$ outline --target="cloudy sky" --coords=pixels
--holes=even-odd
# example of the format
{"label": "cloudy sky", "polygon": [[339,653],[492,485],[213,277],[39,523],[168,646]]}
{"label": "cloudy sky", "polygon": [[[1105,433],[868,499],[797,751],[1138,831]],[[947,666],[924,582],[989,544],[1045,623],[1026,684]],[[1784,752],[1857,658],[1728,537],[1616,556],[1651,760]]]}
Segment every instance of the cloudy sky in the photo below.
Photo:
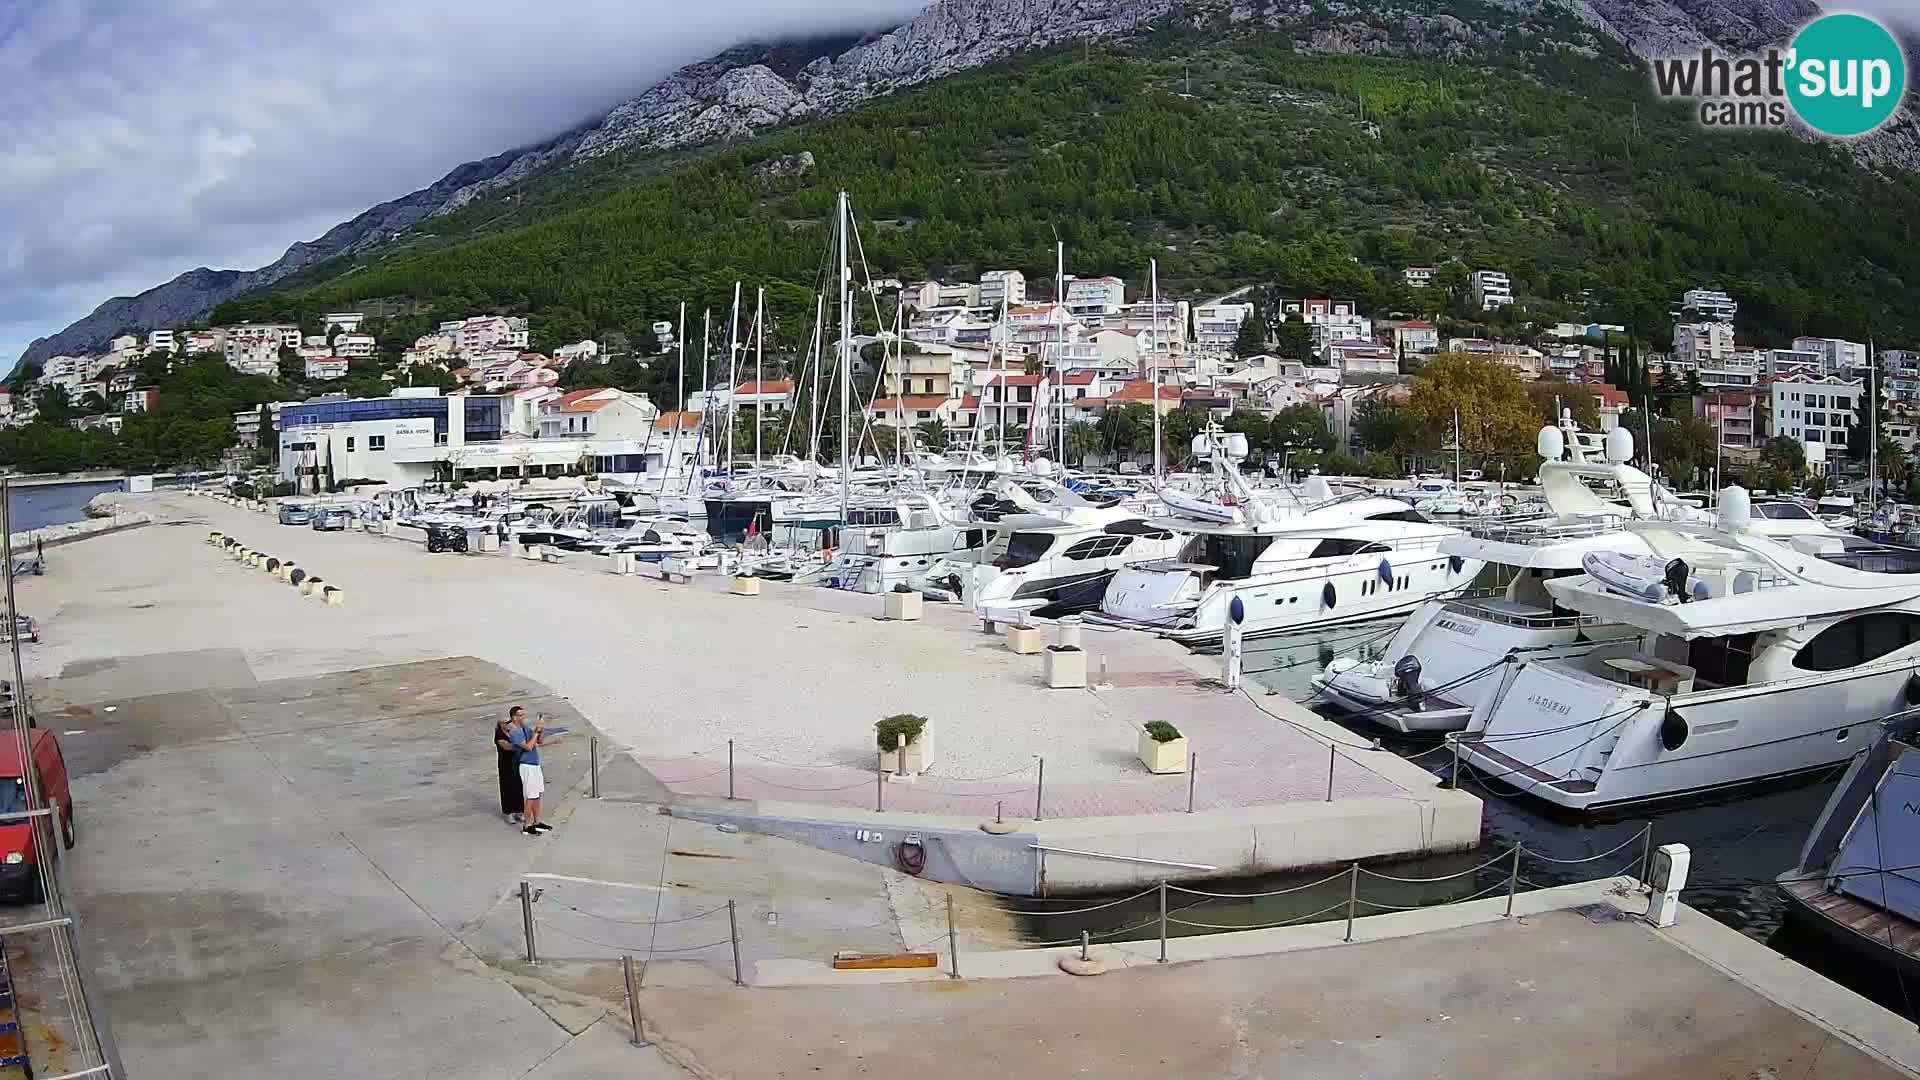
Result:
{"label": "cloudy sky", "polygon": [[755,37],[879,27],[910,18],[926,0],[593,0],[323,0],[0,0],[0,370],[8,367],[32,338],[56,331],[112,295],[135,293],[194,267],[253,268],[376,203],[432,182],[454,165],[548,137],[631,96],[678,66]]}
{"label": "cloudy sky", "polygon": [[[56,331],[110,296],[138,292],[194,267],[254,268],[370,206],[432,182],[455,165],[550,136],[631,96],[674,68],[750,38],[880,27],[912,16],[923,0],[325,0],[0,0],[0,369],[37,336]],[[1920,0],[1856,0],[1853,10],[1912,16]]]}

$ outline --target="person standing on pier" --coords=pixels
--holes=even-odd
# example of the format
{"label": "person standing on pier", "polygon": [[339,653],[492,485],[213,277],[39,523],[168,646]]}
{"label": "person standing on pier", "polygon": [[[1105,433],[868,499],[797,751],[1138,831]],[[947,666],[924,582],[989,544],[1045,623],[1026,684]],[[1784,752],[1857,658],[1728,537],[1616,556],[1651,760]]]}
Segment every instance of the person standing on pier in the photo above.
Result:
{"label": "person standing on pier", "polygon": [[543,714],[531,727],[527,726],[523,707],[515,706],[510,711],[509,742],[518,754],[518,771],[523,794],[523,833],[535,836],[551,831],[553,827],[540,821],[541,797],[545,788],[539,749],[545,734],[545,719]]}
{"label": "person standing on pier", "polygon": [[519,753],[514,747],[509,737],[509,729],[518,724],[517,714],[521,711],[516,707],[509,720],[497,721],[493,736],[496,753],[501,812],[509,824],[521,824],[524,798],[519,775]]}

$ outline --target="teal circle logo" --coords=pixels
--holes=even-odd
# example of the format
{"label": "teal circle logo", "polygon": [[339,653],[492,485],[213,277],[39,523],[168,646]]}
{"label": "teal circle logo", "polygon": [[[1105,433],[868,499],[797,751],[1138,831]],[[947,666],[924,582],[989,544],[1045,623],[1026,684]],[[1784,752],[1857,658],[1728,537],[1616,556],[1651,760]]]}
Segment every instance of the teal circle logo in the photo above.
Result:
{"label": "teal circle logo", "polygon": [[1812,21],[1794,38],[1788,58],[1787,95],[1796,114],[1815,131],[1834,137],[1850,138],[1868,134],[1886,123],[1898,108],[1907,88],[1907,61],[1899,41],[1887,29],[1868,17],[1851,14],[1834,14]]}

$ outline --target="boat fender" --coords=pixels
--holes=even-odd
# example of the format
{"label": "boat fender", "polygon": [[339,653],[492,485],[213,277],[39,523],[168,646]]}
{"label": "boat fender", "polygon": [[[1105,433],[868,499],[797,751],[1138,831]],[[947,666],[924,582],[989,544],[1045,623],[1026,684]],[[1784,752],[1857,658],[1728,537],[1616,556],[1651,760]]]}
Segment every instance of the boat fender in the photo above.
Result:
{"label": "boat fender", "polygon": [[1337,593],[1334,585],[1331,581],[1324,585],[1322,594],[1323,608],[1328,609],[1335,607],[1337,598]]}
{"label": "boat fender", "polygon": [[910,835],[896,847],[896,859],[901,869],[910,875],[919,876],[925,869],[927,855],[924,847],[917,835]]}
{"label": "boat fender", "polygon": [[1383,557],[1378,564],[1377,572],[1380,579],[1391,588],[1394,580],[1394,574],[1392,565],[1389,559]]}
{"label": "boat fender", "polygon": [[1464,563],[1463,557],[1455,555],[1449,557],[1449,568],[1451,573],[1457,574],[1462,570]]}
{"label": "boat fender", "polygon": [[1663,747],[1668,751],[1676,751],[1686,744],[1689,733],[1689,725],[1679,714],[1669,710],[1661,723],[1660,732]]}
{"label": "boat fender", "polygon": [[1920,705],[1920,674],[1914,674],[1909,678],[1905,691],[1905,696],[1909,705]]}

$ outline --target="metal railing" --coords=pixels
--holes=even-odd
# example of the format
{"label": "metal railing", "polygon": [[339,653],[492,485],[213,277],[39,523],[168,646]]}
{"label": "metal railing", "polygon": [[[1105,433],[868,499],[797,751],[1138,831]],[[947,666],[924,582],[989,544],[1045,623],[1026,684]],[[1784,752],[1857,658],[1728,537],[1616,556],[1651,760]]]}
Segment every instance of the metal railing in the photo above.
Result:
{"label": "metal railing", "polygon": [[1598,616],[1582,614],[1561,615],[1555,614],[1536,615],[1512,611],[1504,611],[1486,604],[1466,600],[1450,601],[1444,609],[1482,621],[1528,629],[1556,629],[1597,625],[1605,621]]}

